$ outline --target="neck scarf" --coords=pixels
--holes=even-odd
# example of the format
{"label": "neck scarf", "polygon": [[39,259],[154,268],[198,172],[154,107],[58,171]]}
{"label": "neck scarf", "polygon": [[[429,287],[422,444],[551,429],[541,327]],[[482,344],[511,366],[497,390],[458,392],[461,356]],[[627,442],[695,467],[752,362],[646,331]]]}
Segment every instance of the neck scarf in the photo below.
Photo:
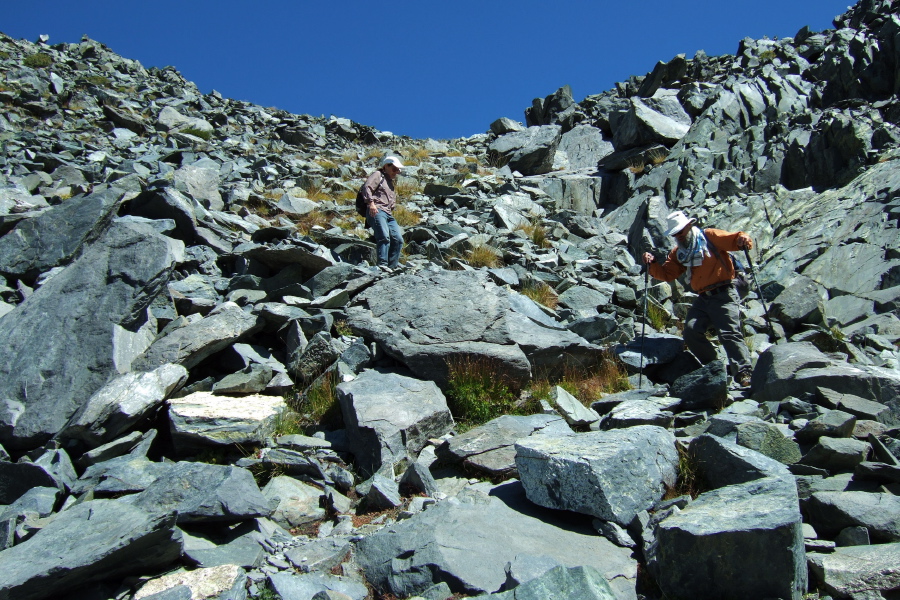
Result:
{"label": "neck scarf", "polygon": [[687,268],[687,275],[688,281],[690,281],[692,268],[701,264],[705,258],[711,255],[708,246],[707,240],[702,230],[695,226],[690,231],[686,237],[683,244],[676,239],[677,245],[676,258],[681,264]]}

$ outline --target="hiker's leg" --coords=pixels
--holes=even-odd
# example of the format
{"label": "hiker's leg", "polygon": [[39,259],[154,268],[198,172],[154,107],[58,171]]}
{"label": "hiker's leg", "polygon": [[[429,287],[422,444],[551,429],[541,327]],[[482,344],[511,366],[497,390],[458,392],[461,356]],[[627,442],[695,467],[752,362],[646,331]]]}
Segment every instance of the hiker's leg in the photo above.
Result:
{"label": "hiker's leg", "polygon": [[738,292],[733,287],[726,293],[722,293],[715,296],[711,300],[709,312],[712,324],[718,331],[718,337],[730,361],[734,376],[751,369],[750,355],[741,331],[740,320],[740,308]]}
{"label": "hiker's leg", "polygon": [[389,230],[387,222],[388,215],[383,211],[379,210],[374,217],[367,217],[367,225],[373,229],[376,247],[377,261],[377,266],[388,266],[388,252],[390,243],[389,236]]}
{"label": "hiker's leg", "polygon": [[683,334],[685,342],[689,349],[703,365],[717,359],[717,355],[714,347],[705,334],[711,324],[707,309],[708,300],[702,297],[697,297],[688,312],[685,322]]}
{"label": "hiker's leg", "polygon": [[388,266],[392,268],[399,266],[399,259],[403,243],[403,234],[401,228],[392,215],[388,215],[386,220],[389,231],[390,242],[388,256]]}

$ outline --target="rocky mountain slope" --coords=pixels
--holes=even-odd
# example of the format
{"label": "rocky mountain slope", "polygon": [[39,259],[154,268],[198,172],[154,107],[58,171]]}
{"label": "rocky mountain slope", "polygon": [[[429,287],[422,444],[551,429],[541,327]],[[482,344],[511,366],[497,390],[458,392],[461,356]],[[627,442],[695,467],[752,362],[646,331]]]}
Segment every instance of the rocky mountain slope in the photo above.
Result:
{"label": "rocky mountain slope", "polygon": [[[454,140],[412,140],[339,118],[314,118],[202,93],[172,68],[146,68],[93,40],[56,44],[0,39],[0,402],[0,598],[431,598],[799,598],[889,598],[900,592],[900,147],[900,0],[861,0],[823,33],[802,29],[792,38],[741,41],[735,56],[679,56],[577,104],[566,86],[526,108],[524,124],[500,117],[485,134]],[[644,284],[639,254],[666,251],[665,215],[680,208],[710,226],[750,233],[758,287],[744,301],[744,332],[756,365],[750,390],[734,387],[722,360],[702,366],[683,348],[679,328],[694,295],[681,282]],[[398,183],[405,243],[402,269],[393,273],[374,268],[374,247],[352,203],[360,184],[388,153],[409,165]]]}

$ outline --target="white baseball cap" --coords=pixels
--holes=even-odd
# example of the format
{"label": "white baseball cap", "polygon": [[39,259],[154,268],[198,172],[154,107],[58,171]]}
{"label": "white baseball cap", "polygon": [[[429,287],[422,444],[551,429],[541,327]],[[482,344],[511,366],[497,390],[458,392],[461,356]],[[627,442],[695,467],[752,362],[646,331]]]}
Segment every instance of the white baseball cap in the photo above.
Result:
{"label": "white baseball cap", "polygon": [[381,163],[381,167],[391,164],[401,170],[405,168],[400,161],[396,156],[386,156]]}

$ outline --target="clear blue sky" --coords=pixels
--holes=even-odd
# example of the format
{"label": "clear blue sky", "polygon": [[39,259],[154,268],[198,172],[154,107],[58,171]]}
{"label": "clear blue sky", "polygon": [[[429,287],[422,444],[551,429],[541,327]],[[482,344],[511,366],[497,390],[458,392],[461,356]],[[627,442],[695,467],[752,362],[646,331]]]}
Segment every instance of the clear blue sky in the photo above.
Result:
{"label": "clear blue sky", "polygon": [[205,93],[215,89],[225,96],[305,114],[342,116],[387,131],[419,138],[454,138],[486,131],[493,120],[504,116],[523,121],[523,111],[534,97],[544,97],[567,83],[577,100],[612,88],[615,82],[649,72],[658,61],[703,49],[708,55],[734,54],[742,37],[792,37],[804,24],[817,31],[833,27],[832,19],[846,10],[847,0],[711,0],[615,2],[604,0],[478,0],[400,0],[383,4],[353,0],[255,0],[153,0],[145,3],[126,0],[9,0],[0,11],[0,32],[33,41],[41,34],[49,34],[51,43],[78,42],[83,33],[147,67],[173,65]]}

